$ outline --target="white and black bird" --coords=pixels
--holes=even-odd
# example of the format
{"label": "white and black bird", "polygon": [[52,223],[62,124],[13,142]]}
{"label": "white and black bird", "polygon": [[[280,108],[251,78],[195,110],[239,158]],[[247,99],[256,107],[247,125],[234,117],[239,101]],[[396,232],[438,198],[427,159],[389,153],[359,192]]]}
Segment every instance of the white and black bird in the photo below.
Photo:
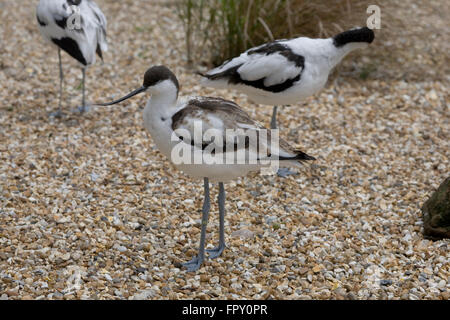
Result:
{"label": "white and black bird", "polygon": [[[255,146],[256,141],[261,142],[263,133],[270,135],[279,131],[268,130],[251,119],[248,114],[233,102],[219,98],[207,97],[191,97],[179,98],[179,84],[177,78],[166,66],[155,66],[146,71],[142,87],[115,101],[96,105],[107,106],[119,103],[141,93],[147,93],[151,95],[143,112],[144,125],[152,137],[156,146],[174,165],[178,169],[194,178],[204,179],[204,196],[201,233],[198,255],[184,265],[190,272],[198,269],[204,260],[205,250],[206,229],[208,221],[210,205],[209,190],[209,181],[219,182],[219,244],[215,249],[207,250],[212,258],[218,257],[225,248],[224,222],[225,214],[225,197],[224,182],[244,176],[253,171],[257,171],[268,164],[261,160],[276,159],[280,166],[300,166],[302,162],[315,159],[301,151],[291,147],[288,143],[281,139],[275,144],[268,143],[266,138],[266,146],[270,144],[269,153],[264,153]],[[175,158],[179,153],[173,151],[180,147],[186,150],[186,154],[192,154],[194,161],[180,162]],[[235,160],[230,162],[223,161],[209,162],[204,159],[212,155],[219,157],[215,159],[230,159]],[[246,160],[252,157],[258,161],[253,163],[248,161],[237,162],[239,155],[243,155]],[[230,130],[236,133],[230,141]],[[215,136],[206,135],[213,130]],[[195,155],[199,156],[200,161],[195,161]],[[200,128],[200,137],[196,131],[196,128]]]}
{"label": "white and black bird", "polygon": [[85,88],[86,68],[96,62],[96,54],[103,60],[103,54],[108,48],[106,35],[107,22],[105,16],[97,5],[93,0],[40,0],[36,11],[36,15],[40,31],[43,37],[58,48],[60,79],[59,109],[56,115],[60,116],[62,99],[63,83],[64,78],[61,57],[61,50],[65,51],[82,65],[82,104],[79,108],[80,113],[87,110]]}
{"label": "white and black bird", "polygon": [[245,94],[256,103],[274,106],[271,123],[271,128],[276,128],[276,121],[277,105],[287,105],[294,104],[316,93],[324,87],[331,71],[346,55],[358,48],[364,48],[374,40],[374,32],[366,27],[349,30],[327,39],[314,39],[303,37],[286,40],[277,40],[248,50],[239,56],[227,61],[220,66],[203,74],[202,85],[217,88],[233,88]]}

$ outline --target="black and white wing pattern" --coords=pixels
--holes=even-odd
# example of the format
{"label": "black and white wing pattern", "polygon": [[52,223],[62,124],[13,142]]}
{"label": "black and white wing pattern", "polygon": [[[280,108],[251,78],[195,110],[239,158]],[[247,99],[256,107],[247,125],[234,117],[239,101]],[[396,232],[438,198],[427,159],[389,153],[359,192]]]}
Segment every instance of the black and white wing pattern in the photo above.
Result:
{"label": "black and white wing pattern", "polygon": [[[174,114],[172,118],[172,129],[178,136],[184,142],[200,149],[223,153],[228,152],[236,152],[242,148],[260,153],[259,149],[261,145],[268,150],[272,150],[275,154],[268,154],[269,158],[275,156],[282,160],[298,161],[313,160],[315,159],[299,150],[294,149],[285,141],[280,138],[276,149],[270,149],[271,133],[272,132],[250,118],[250,116],[235,103],[224,99],[211,97],[193,97],[188,100],[183,108]],[[210,140],[205,133],[210,130],[214,138],[221,136],[220,141]],[[201,137],[196,137],[195,127],[201,126]],[[181,133],[183,130],[188,133],[187,137]],[[265,136],[259,134],[264,130]],[[255,137],[256,139],[249,139],[249,137]],[[262,144],[260,139],[264,139]]]}
{"label": "black and white wing pattern", "polygon": [[220,82],[225,81],[224,85],[229,84],[249,86],[266,91],[276,93],[284,91],[300,80],[305,63],[305,58],[301,55],[295,53],[289,44],[289,40],[281,40],[269,43],[248,50],[239,56],[210,71],[203,76],[211,83],[215,82],[220,86]]}
{"label": "black and white wing pattern", "polygon": [[96,52],[102,58],[103,52],[107,51],[106,32],[107,21],[104,15],[94,1],[90,0],[40,0],[37,8],[36,15],[40,31],[44,37],[66,52],[79,62],[86,66],[95,62],[95,56]]}

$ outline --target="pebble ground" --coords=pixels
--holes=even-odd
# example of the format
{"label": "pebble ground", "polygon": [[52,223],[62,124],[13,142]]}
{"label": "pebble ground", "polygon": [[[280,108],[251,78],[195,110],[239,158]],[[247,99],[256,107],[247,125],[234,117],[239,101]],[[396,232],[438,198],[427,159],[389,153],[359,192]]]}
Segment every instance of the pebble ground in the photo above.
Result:
{"label": "pebble ground", "polygon": [[[406,28],[382,29],[370,49],[352,54],[338,69],[322,92],[298,105],[281,109],[280,122],[284,138],[317,158],[314,164],[285,179],[255,174],[226,185],[227,196],[226,237],[228,247],[219,259],[207,262],[197,273],[186,273],[179,264],[195,255],[199,240],[202,184],[177,172],[157,150],[142,125],[143,96],[114,107],[99,107],[82,116],[71,111],[80,101],[81,70],[72,59],[63,54],[66,82],[63,120],[50,118],[49,114],[56,110],[58,89],[57,51],[42,41],[34,16],[36,1],[3,0],[0,4],[0,211],[0,299],[422,299],[450,299],[449,240],[433,241],[423,239],[420,206],[450,173],[449,37],[447,21],[449,10],[446,1],[404,1],[397,9],[399,15],[415,16]],[[143,73],[150,65],[165,64],[176,73],[182,85],[182,94],[217,95],[236,101],[261,123],[268,123],[272,107],[254,105],[237,92],[204,89],[197,85],[198,78],[185,66],[184,35],[173,6],[163,1],[97,1],[109,19],[110,48],[103,64],[99,62],[88,70],[89,101],[108,101],[141,86]],[[218,236],[217,206],[213,203],[207,244],[212,248]]]}

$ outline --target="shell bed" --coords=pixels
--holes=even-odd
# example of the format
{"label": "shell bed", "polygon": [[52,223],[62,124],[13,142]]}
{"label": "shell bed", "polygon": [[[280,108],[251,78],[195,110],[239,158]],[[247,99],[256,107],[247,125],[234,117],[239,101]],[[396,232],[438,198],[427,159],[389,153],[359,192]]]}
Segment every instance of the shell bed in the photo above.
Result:
{"label": "shell bed", "polygon": [[[0,50],[0,299],[243,299],[449,299],[449,240],[431,241],[423,239],[420,207],[450,172],[450,121],[448,83],[448,52],[444,44],[450,43],[445,17],[446,0],[429,1],[425,7],[417,0],[405,0],[395,8],[400,16],[414,16],[404,29],[388,28],[381,30],[370,50],[361,51],[345,59],[323,90],[294,108],[284,108],[278,119],[287,141],[312,153],[318,160],[288,178],[253,176],[227,184],[226,226],[227,248],[219,260],[207,260],[197,273],[187,273],[179,267],[180,259],[195,255],[199,237],[202,184],[174,170],[166,159],[155,149],[142,124],[143,97],[130,100],[128,104],[107,108],[94,108],[82,116],[67,111],[79,104],[81,74],[77,63],[63,53],[65,80],[64,119],[49,119],[48,114],[56,110],[58,102],[58,54],[41,39],[34,16],[36,1],[3,0],[0,4],[0,39],[6,44]],[[198,85],[199,78],[185,68],[184,33],[174,7],[154,0],[151,10],[143,10],[141,1],[96,1],[108,18],[109,51],[104,54],[104,65],[99,61],[88,69],[88,101],[105,101],[116,98],[141,84],[142,72],[151,65],[166,64],[178,77],[183,95],[219,96],[236,102],[261,123],[267,124],[272,108],[266,105],[257,109],[242,95],[232,91],[205,89]],[[213,187],[208,246],[212,247],[217,236],[217,187]]]}

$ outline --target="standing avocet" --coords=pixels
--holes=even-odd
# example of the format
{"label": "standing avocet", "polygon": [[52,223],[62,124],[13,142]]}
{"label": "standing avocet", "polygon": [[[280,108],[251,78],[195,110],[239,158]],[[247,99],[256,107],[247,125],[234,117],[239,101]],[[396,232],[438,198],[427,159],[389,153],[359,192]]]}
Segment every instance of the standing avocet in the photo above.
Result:
{"label": "standing avocet", "polygon": [[287,40],[279,40],[250,49],[238,56],[203,74],[203,85],[216,88],[232,88],[244,93],[256,103],[274,106],[271,122],[271,128],[276,128],[277,105],[285,105],[294,104],[316,93],[324,87],[331,71],[345,56],[355,49],[364,48],[374,40],[374,32],[366,27],[349,30],[327,39],[314,39],[303,37]]}
{"label": "standing avocet", "polygon": [[[155,66],[146,71],[142,87],[119,99],[110,103],[96,104],[102,106],[107,106],[119,103],[143,92],[151,94],[144,110],[144,125],[151,135],[158,149],[173,162],[176,168],[195,178],[202,178],[204,182],[204,197],[200,243],[198,255],[183,265],[190,271],[198,270],[204,259],[205,239],[210,206],[209,189],[209,181],[219,182],[219,210],[220,226],[219,245],[215,249],[207,250],[212,258],[218,257],[225,248],[224,223],[225,209],[225,193],[223,183],[262,168],[265,164],[259,163],[218,162],[214,163],[202,160],[198,162],[180,162],[175,158],[179,153],[173,151],[180,147],[188,154],[200,155],[200,158],[213,155],[219,157],[215,159],[234,159],[242,151],[251,152],[262,160],[261,152],[254,148],[255,140],[248,139],[253,132],[258,142],[262,136],[262,132],[266,129],[255,122],[237,104],[220,98],[204,97],[187,97],[183,99],[178,99],[179,89],[179,84],[175,75],[166,66]],[[303,161],[315,159],[301,151],[293,148],[286,142],[279,138],[278,144],[271,148],[265,159],[278,159],[281,166],[299,166]],[[229,141],[230,130],[246,130],[247,134],[238,133]],[[206,137],[208,131],[214,131],[214,139]],[[198,138],[196,128],[200,128],[200,138]],[[274,130],[267,130],[268,135]]]}
{"label": "standing avocet", "polygon": [[87,110],[85,94],[85,79],[86,67],[96,62],[96,53],[103,60],[103,52],[107,51],[106,32],[107,21],[104,15],[97,5],[93,0],[40,0],[37,8],[36,15],[40,30],[44,38],[58,47],[60,79],[59,110],[54,114],[61,117],[61,109],[63,85],[63,71],[61,57],[61,50],[65,51],[82,65],[82,104],[79,108],[80,113]]}

